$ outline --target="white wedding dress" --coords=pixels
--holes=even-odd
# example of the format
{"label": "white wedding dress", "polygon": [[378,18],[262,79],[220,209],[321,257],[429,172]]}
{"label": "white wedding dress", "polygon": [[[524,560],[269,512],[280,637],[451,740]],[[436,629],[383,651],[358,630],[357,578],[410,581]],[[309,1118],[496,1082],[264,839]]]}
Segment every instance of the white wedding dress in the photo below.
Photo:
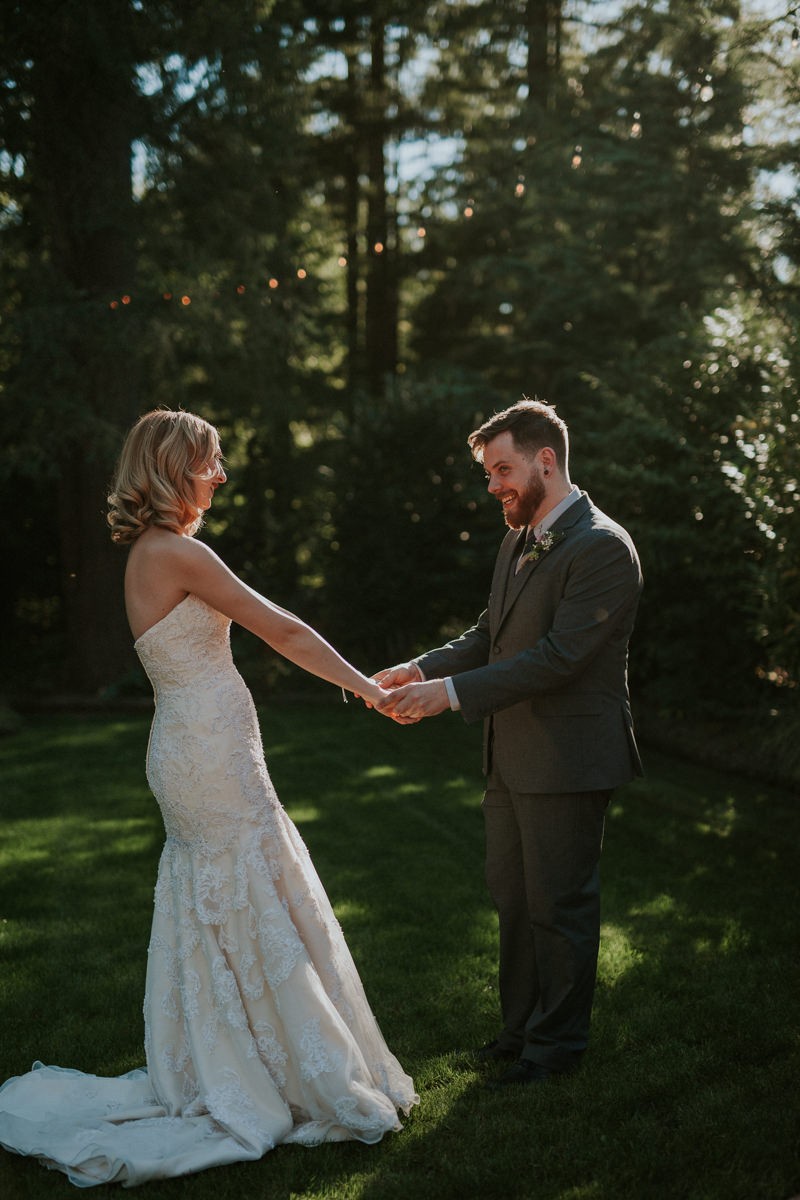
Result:
{"label": "white wedding dress", "polygon": [[388,1131],[401,1129],[397,1113],[418,1103],[413,1084],[389,1050],[376,1023],[342,933],[301,838],[280,805],[266,770],[254,703],[230,656],[229,620],[191,594],[134,644],[154,687],[156,707],[148,751],[147,778],[162,810],[167,837],[158,871],[144,1006],[146,1067],[112,1079],[40,1064],[0,1088],[0,1145],[62,1171],[81,1187],[116,1181],[130,1186],[236,1161],[258,1158],[276,1145],[356,1139],[374,1144]]}

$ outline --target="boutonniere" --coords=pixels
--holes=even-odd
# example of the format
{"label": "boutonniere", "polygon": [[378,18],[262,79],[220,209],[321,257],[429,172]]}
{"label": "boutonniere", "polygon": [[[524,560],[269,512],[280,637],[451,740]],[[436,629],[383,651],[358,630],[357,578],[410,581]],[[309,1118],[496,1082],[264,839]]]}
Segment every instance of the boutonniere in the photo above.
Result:
{"label": "boutonniere", "polygon": [[523,555],[520,565],[523,565],[529,562],[535,562],[562,540],[563,540],[567,534],[563,531],[546,530],[529,551]]}

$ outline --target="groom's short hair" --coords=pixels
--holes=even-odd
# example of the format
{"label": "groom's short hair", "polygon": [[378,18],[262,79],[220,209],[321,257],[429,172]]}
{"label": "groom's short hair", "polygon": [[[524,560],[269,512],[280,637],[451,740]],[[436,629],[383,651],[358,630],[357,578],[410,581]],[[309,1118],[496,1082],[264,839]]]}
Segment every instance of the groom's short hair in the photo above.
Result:
{"label": "groom's short hair", "polygon": [[565,422],[556,414],[555,407],[539,400],[526,398],[519,402],[495,414],[470,434],[467,440],[475,460],[482,462],[486,444],[505,431],[511,432],[515,447],[534,454],[546,446],[553,449],[560,470],[566,474],[569,449],[568,429]]}

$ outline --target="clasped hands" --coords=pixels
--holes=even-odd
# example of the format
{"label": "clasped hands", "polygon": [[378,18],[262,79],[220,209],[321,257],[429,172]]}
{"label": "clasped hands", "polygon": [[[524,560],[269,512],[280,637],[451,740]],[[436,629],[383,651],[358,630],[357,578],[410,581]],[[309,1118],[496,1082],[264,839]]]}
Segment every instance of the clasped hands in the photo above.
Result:
{"label": "clasped hands", "polygon": [[423,680],[419,668],[413,663],[405,663],[377,672],[372,678],[388,695],[376,702],[364,698],[366,704],[401,724],[418,723],[422,718],[436,715],[450,708],[449,699],[445,683],[442,679]]}

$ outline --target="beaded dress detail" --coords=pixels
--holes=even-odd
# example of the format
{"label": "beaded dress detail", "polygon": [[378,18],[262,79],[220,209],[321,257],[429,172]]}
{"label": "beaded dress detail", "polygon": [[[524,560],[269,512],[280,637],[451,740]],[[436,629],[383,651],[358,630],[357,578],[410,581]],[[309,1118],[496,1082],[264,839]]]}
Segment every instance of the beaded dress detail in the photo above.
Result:
{"label": "beaded dress detail", "polygon": [[147,779],[162,811],[166,835],[157,878],[144,1003],[146,1067],[112,1080],[42,1065],[0,1087],[0,1143],[9,1150],[37,1157],[81,1186],[117,1181],[131,1185],[261,1156],[276,1145],[356,1139],[371,1144],[400,1127],[397,1112],[418,1103],[413,1084],[387,1046],[372,1013],[341,930],[300,835],[278,801],[266,767],[254,704],[231,656],[228,619],[191,594],[134,644],[153,685],[156,704],[147,757]]}

